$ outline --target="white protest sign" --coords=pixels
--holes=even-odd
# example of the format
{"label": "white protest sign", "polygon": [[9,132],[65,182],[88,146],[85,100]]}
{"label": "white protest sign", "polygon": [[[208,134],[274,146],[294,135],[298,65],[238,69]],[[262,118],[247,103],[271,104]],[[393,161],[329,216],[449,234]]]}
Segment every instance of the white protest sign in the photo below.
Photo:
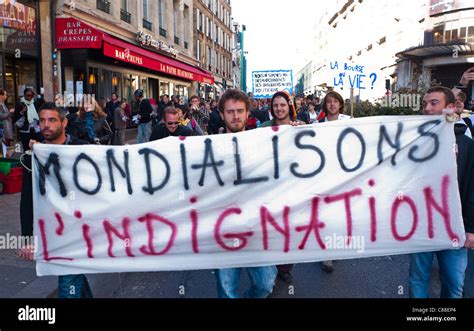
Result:
{"label": "white protest sign", "polygon": [[252,71],[253,93],[253,98],[271,98],[273,94],[279,91],[287,91],[291,96],[293,92],[293,79],[292,70],[274,70],[270,71]]}
{"label": "white protest sign", "polygon": [[385,84],[380,71],[365,64],[346,61],[333,60],[328,63],[328,85],[337,88],[353,88],[359,90],[364,90],[366,89],[371,90]]}
{"label": "white protest sign", "polygon": [[411,253],[462,247],[465,239],[457,181],[453,127],[440,116],[405,116],[350,119],[298,127],[285,126],[259,129],[236,134],[181,138],[173,137],[145,144],[125,146],[56,146],[39,144],[34,146],[34,230],[39,242],[35,255],[38,275],[206,269],[295,263]]}

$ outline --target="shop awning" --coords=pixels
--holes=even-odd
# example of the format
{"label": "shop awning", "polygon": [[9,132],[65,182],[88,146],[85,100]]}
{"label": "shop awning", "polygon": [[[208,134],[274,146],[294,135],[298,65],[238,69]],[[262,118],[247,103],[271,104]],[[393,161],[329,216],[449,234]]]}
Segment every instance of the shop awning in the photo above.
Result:
{"label": "shop awning", "polygon": [[187,64],[147,50],[121,40],[106,34],[104,34],[103,41],[103,55],[128,63],[161,72],[188,80],[196,81],[208,84],[214,84],[214,80],[213,76],[204,70],[192,66]]}
{"label": "shop awning", "polygon": [[165,56],[145,49],[111,36],[81,21],[71,17],[56,18],[56,49],[75,48],[88,48],[103,49],[103,54],[114,59],[161,72],[188,80],[196,81],[208,84],[214,84],[214,78],[209,72],[177,60]]}

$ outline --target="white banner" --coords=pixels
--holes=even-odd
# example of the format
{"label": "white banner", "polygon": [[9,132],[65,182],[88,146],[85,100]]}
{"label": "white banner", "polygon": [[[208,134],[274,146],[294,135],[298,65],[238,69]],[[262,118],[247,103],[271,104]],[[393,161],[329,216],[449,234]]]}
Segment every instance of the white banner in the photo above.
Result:
{"label": "white banner", "polygon": [[286,126],[253,130],[244,133],[182,138],[171,137],[164,140],[131,146],[68,146],[34,145],[34,230],[40,246],[35,254],[38,275],[206,269],[296,263],[390,255],[455,248],[463,245],[465,238],[457,181],[453,127],[440,116],[408,116],[404,117],[377,117],[337,121],[300,127]]}
{"label": "white banner", "polygon": [[293,93],[293,79],[292,70],[274,70],[270,71],[252,71],[253,93],[252,92],[253,98],[271,98],[276,92],[281,91],[285,91],[292,95]]}

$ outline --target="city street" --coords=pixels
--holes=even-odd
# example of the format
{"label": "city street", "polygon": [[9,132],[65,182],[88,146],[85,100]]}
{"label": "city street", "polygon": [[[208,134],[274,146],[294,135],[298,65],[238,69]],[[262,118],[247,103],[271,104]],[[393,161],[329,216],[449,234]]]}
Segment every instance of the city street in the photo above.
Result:
{"label": "city street", "polygon": [[[293,270],[294,279],[292,283],[288,284],[278,280],[271,298],[408,298],[408,277],[409,259],[407,255],[376,257],[372,258],[336,261],[334,273],[326,274],[320,267],[319,263],[297,264]],[[197,270],[199,271],[96,274],[88,275],[95,298],[217,298],[215,277],[213,270]],[[57,276],[36,277],[35,263],[20,259],[13,250],[0,250],[0,298],[43,298],[56,296]],[[0,235],[20,235],[19,211],[20,193],[11,195],[0,195],[0,205],[2,209],[2,215],[0,223]],[[470,251],[469,256],[470,263],[466,272],[465,289],[465,297],[474,298],[474,252]],[[436,264],[432,270],[431,297],[439,296],[439,282]],[[240,291],[241,295],[249,285],[248,277],[244,270],[241,275],[242,279]],[[133,130],[128,135],[128,142],[133,143]]]}

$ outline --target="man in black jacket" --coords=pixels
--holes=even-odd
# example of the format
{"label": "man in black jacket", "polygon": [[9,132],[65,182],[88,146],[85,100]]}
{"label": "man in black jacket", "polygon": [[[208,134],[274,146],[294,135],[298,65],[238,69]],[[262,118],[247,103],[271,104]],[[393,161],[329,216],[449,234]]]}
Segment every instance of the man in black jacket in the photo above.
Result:
{"label": "man in black jacket", "polygon": [[165,109],[163,115],[163,123],[160,123],[154,126],[150,139],[150,141],[153,141],[165,138],[171,136],[193,136],[193,130],[187,127],[183,126],[179,124],[179,116],[178,112],[174,107],[170,106]]}
{"label": "man in black jacket", "polygon": [[[39,111],[39,116],[40,128],[45,144],[64,145],[82,145],[87,143],[67,134],[65,130],[68,122],[65,111],[59,108],[53,103],[45,103]],[[20,206],[21,231],[23,236],[33,236],[33,195],[32,190],[31,155],[26,154],[24,163],[29,169],[23,168],[23,176]],[[89,284],[85,275],[79,274],[77,275],[64,275],[58,277],[58,298],[92,298],[92,293]],[[22,258],[33,260],[33,252],[31,247],[21,249],[19,254]],[[30,140],[30,146],[34,145],[37,141]]]}
{"label": "man in black jacket", "polygon": [[149,100],[144,98],[144,94],[143,90],[139,89],[135,91],[134,95],[138,103],[138,118],[139,122],[138,127],[138,133],[137,142],[138,144],[148,142],[150,138],[152,127],[151,120],[152,120],[151,116],[153,109]]}
{"label": "man in black jacket", "polygon": [[[434,256],[437,255],[441,284],[441,298],[462,298],[464,280],[468,261],[467,248],[474,248],[474,141],[465,135],[466,125],[456,126],[455,130],[457,149],[457,159],[458,179],[461,201],[462,215],[467,238],[460,249],[452,249],[433,252],[410,254],[409,294],[411,298],[429,298],[429,288],[430,272]],[[423,99],[423,114],[428,115],[441,115],[445,109],[454,111],[455,105],[455,98],[453,92],[449,89],[441,86],[430,88],[426,93]]]}

